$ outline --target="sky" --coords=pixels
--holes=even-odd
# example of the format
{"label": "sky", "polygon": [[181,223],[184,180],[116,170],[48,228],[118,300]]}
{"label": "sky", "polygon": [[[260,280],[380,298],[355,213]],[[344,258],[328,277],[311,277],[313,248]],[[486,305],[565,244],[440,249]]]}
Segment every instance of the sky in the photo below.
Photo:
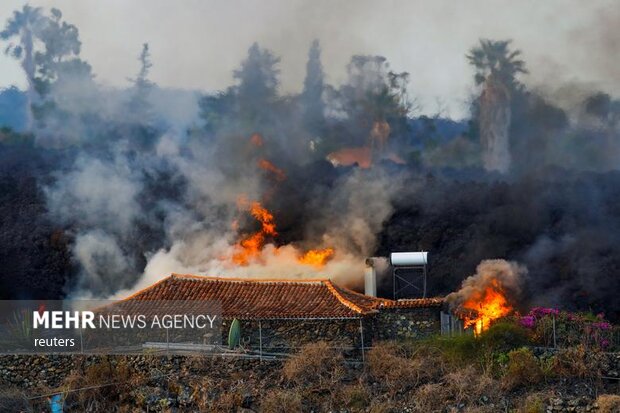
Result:
{"label": "sky", "polygon": [[[481,38],[512,39],[515,47],[522,51],[530,72],[523,80],[529,85],[558,87],[565,82],[579,82],[620,95],[620,0],[478,0],[460,1],[374,0],[34,0],[29,2],[32,6],[57,7],[62,11],[65,19],[79,28],[82,44],[82,57],[92,65],[98,81],[106,86],[123,87],[138,70],[138,57],[143,42],[150,43],[153,63],[152,80],[164,87],[213,91],[225,88],[233,82],[232,75],[254,40],[281,57],[281,92],[286,93],[298,92],[302,87],[309,44],[315,38],[319,39],[323,50],[322,59],[328,81],[337,85],[345,79],[347,62],[353,54],[369,54],[386,56],[393,70],[410,72],[410,93],[421,106],[420,113],[433,114],[438,112],[456,118],[467,117],[468,98],[473,91],[473,72],[465,57],[466,52]],[[26,83],[18,64],[7,56],[0,55],[0,88],[15,85],[22,87]],[[0,0],[0,22],[5,22],[12,12],[27,2],[20,0]]]}

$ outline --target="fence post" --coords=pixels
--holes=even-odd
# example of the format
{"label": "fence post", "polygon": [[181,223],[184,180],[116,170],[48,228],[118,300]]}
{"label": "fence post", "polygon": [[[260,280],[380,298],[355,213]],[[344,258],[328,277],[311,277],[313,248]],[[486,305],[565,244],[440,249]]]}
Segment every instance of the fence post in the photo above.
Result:
{"label": "fence post", "polygon": [[167,348],[166,346],[167,352],[167,356],[169,356],[170,350],[169,335],[169,331],[167,327],[166,330],[166,340]]}
{"label": "fence post", "polygon": [[363,325],[363,321],[361,317],[360,320],[360,326],[361,344],[362,362],[363,363],[365,363],[365,357],[364,342]]}
{"label": "fence post", "polygon": [[554,313],[553,316],[552,320],[553,332],[553,344],[554,348],[557,348],[556,331],[556,318]]}
{"label": "fence post", "polygon": [[262,363],[262,325],[260,320],[258,321],[259,329],[259,359]]}

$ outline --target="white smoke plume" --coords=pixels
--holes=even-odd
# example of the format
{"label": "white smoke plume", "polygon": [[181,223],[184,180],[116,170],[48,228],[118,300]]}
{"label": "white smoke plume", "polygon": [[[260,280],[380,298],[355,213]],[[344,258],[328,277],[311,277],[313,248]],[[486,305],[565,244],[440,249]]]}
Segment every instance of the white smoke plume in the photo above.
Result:
{"label": "white smoke plume", "polygon": [[[186,211],[170,211],[167,232],[171,245],[150,255],[143,275],[133,287],[117,292],[116,297],[122,297],[135,290],[143,288],[173,272],[202,274],[216,276],[293,279],[298,278],[329,278],[349,287],[361,286],[365,258],[373,253],[378,232],[392,211],[391,199],[401,184],[400,179],[389,176],[379,168],[371,171],[357,170],[345,177],[328,193],[317,199],[317,217],[316,227],[325,229],[324,233],[316,234],[310,222],[309,239],[320,239],[320,244],[277,246],[271,243],[266,244],[259,255],[243,267],[230,261],[239,235],[229,228],[209,229],[203,224],[192,219]],[[306,248],[335,248],[334,256],[323,267],[317,267],[301,263],[297,260]],[[196,190],[204,191],[210,188],[216,197],[223,197],[216,184],[212,187],[198,179]],[[222,199],[234,198],[232,193]],[[203,195],[210,196],[208,191]]]}

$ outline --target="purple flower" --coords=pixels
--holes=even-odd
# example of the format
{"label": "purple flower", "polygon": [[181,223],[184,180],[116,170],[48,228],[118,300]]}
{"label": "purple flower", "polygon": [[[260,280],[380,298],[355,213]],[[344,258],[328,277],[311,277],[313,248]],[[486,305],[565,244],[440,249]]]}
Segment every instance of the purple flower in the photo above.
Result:
{"label": "purple flower", "polygon": [[535,322],[536,320],[534,316],[528,315],[526,316],[521,317],[520,322],[521,326],[531,329],[535,327]]}
{"label": "purple flower", "polygon": [[536,318],[540,318],[551,315],[559,315],[559,310],[552,308],[539,307],[535,307],[530,311],[529,315]]}
{"label": "purple flower", "polygon": [[600,345],[602,349],[606,348],[610,345],[610,341],[606,339],[602,339],[604,340],[601,340]]}
{"label": "purple flower", "polygon": [[607,322],[594,322],[596,323],[592,323],[592,327],[595,328],[602,330],[606,330],[611,329],[611,324]]}

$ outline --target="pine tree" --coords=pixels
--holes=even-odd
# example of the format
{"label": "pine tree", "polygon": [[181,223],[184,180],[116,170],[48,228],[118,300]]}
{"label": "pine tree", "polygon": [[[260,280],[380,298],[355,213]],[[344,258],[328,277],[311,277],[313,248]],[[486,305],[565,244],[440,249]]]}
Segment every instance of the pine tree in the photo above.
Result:
{"label": "pine tree", "polygon": [[133,93],[129,103],[129,107],[130,113],[134,116],[142,118],[149,118],[151,114],[151,106],[148,99],[151,91],[155,84],[148,79],[149,73],[152,66],[151,57],[148,43],[144,43],[140,55],[138,59],[140,63],[140,69],[135,79],[131,80],[133,84]]}
{"label": "pine tree", "polygon": [[278,79],[279,71],[277,65],[281,60],[274,56],[269,50],[261,49],[256,42],[250,48],[248,52],[248,56],[242,63],[240,68],[234,72],[234,78],[239,81],[236,91],[240,115],[243,120],[252,124],[260,123],[265,121],[267,116],[267,109],[271,107],[277,98]]}
{"label": "pine tree", "polygon": [[324,125],[324,113],[325,105],[323,99],[323,93],[325,89],[323,68],[321,61],[321,51],[319,41],[315,39],[312,43],[308,55],[308,61],[306,67],[306,75],[303,90],[300,99],[304,115],[304,122],[307,130],[314,134],[320,134]]}

